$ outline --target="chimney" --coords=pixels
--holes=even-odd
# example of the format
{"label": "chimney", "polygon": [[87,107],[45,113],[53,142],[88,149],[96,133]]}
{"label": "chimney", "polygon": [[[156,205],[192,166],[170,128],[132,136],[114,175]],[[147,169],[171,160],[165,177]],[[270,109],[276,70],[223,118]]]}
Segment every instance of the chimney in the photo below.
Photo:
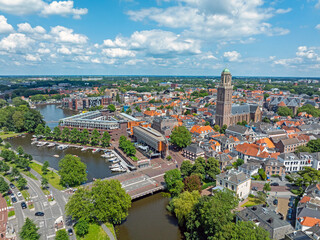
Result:
{"label": "chimney", "polygon": [[273,218],[269,218],[267,221],[270,223],[274,222],[273,221]]}
{"label": "chimney", "polygon": [[252,208],[253,211],[257,210],[257,208],[258,207],[254,206]]}

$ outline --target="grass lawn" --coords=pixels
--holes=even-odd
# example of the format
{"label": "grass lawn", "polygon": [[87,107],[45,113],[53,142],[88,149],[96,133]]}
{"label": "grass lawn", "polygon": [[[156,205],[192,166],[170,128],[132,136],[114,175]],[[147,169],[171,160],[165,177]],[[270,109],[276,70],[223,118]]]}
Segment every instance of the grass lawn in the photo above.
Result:
{"label": "grass lawn", "polygon": [[15,215],[15,211],[12,211],[8,212],[8,217],[11,217]]}
{"label": "grass lawn", "polygon": [[38,180],[36,176],[34,176],[31,172],[24,170],[23,173],[27,176],[35,180]]}
{"label": "grass lawn", "polygon": [[208,183],[204,183],[201,187],[202,191],[203,190],[211,186],[213,186],[213,188],[216,184],[216,182],[206,182]]}
{"label": "grass lawn", "polygon": [[80,240],[109,240],[109,238],[108,236],[102,228],[102,227],[97,224],[90,224],[89,227],[89,231],[87,235],[82,238],[77,236],[77,239]]}
{"label": "grass lawn", "polygon": [[5,199],[8,207],[11,206],[12,206],[12,204],[11,200],[9,196],[5,196]]}
{"label": "grass lawn", "polygon": [[48,174],[44,175],[42,173],[42,166],[40,164],[33,162],[30,165],[30,167],[42,176],[45,176],[48,180],[50,184],[54,187],[59,190],[61,190],[66,189],[58,183],[60,183],[60,177],[57,173],[50,171]]}
{"label": "grass lawn", "polygon": [[34,204],[32,204],[28,205],[29,210],[30,209],[33,209],[34,208]]}
{"label": "grass lawn", "polygon": [[42,190],[45,195],[50,195],[50,191],[48,189],[44,189],[41,187]]}
{"label": "grass lawn", "polygon": [[30,196],[29,192],[26,190],[22,190],[21,192],[25,200],[29,200]]}
{"label": "grass lawn", "polygon": [[241,206],[242,207],[249,207],[261,204],[262,204],[266,203],[262,201],[257,198],[255,198],[249,197],[248,199],[250,200]]}
{"label": "grass lawn", "polygon": [[6,139],[10,137],[14,137],[19,135],[24,133],[7,132],[0,132],[0,136],[2,139]]}

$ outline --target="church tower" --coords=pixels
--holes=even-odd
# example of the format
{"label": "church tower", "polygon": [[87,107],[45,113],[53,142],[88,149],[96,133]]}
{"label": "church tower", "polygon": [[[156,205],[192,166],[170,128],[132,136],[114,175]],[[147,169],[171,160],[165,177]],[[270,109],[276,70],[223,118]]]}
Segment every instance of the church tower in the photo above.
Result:
{"label": "church tower", "polygon": [[221,82],[218,88],[217,93],[216,115],[215,120],[216,124],[220,126],[221,127],[225,124],[229,127],[231,119],[232,98],[233,90],[233,86],[231,85],[232,77],[231,73],[228,69],[224,69],[221,74]]}

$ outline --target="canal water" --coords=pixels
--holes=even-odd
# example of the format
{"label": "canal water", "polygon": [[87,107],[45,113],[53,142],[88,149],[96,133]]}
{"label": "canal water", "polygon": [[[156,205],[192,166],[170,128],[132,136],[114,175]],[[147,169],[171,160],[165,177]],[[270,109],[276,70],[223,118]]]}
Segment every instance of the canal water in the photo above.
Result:
{"label": "canal water", "polygon": [[[126,221],[119,226],[116,226],[116,231],[118,240],[179,240],[183,238],[178,227],[177,220],[166,211],[166,206],[170,200],[161,196],[161,193],[153,195],[133,202],[129,211],[129,215]],[[57,148],[39,147],[30,144],[32,136],[28,135],[25,137],[20,137],[7,140],[16,149],[20,144],[26,152],[34,157],[34,159],[40,162],[48,161],[51,167],[58,170],[58,161],[67,154],[78,155],[87,166],[88,178],[89,182],[94,178],[102,178],[111,176],[117,174],[111,172],[109,168],[110,163],[105,161],[101,156],[102,153],[93,153],[90,151],[82,152],[78,149],[73,148],[69,148],[65,150],[58,150]],[[43,116],[49,127],[53,129],[57,125],[60,119],[73,115],[75,112],[66,110],[59,108],[55,105],[44,105],[36,107]],[[53,156],[57,154],[59,158]]]}
{"label": "canal water", "polygon": [[142,199],[132,202],[132,206],[129,211],[129,215],[126,221],[122,224],[116,227],[116,233],[119,240],[178,240],[182,239],[182,235],[180,231],[178,226],[177,219],[166,211],[166,207],[169,201],[168,198],[163,197],[161,193],[158,193]]}

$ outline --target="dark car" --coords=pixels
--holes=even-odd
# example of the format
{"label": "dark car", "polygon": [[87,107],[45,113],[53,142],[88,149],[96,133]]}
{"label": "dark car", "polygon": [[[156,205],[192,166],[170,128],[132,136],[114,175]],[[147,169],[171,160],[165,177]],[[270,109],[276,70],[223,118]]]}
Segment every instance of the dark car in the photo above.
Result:
{"label": "dark car", "polygon": [[15,185],[11,183],[9,184],[10,188],[14,189],[15,187]]}
{"label": "dark car", "polygon": [[275,182],[274,182],[269,185],[273,186],[279,186],[279,183]]}
{"label": "dark car", "polygon": [[288,220],[291,220],[292,218],[292,214],[288,214],[287,216]]}
{"label": "dark car", "polygon": [[294,205],[294,204],[291,200],[288,205],[290,206],[288,207],[293,207]]}
{"label": "dark car", "polygon": [[35,216],[44,216],[44,213],[42,212],[37,212],[36,211]]}
{"label": "dark car", "polygon": [[9,189],[8,192],[9,196],[10,195],[12,194],[12,190]]}
{"label": "dark car", "polygon": [[68,230],[68,233],[70,236],[73,235],[73,231],[70,227]]}
{"label": "dark car", "polygon": [[274,199],[273,204],[276,205],[278,204],[278,200],[276,199]]}
{"label": "dark car", "polygon": [[252,187],[253,192],[254,191],[258,191],[258,188],[256,187]]}
{"label": "dark car", "polygon": [[26,209],[27,208],[27,204],[24,202],[22,202],[21,205],[22,209]]}
{"label": "dark car", "polygon": [[17,201],[16,197],[12,197],[11,199],[13,203],[16,203]]}

